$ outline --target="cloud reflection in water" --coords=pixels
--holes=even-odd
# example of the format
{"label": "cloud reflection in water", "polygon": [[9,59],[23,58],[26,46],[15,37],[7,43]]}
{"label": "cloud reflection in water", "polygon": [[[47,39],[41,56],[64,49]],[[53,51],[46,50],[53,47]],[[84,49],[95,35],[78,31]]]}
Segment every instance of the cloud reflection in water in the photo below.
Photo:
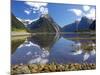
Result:
{"label": "cloud reflection in water", "polygon": [[[46,49],[40,47],[39,45],[34,43],[30,41],[27,41],[27,40],[17,48],[15,54],[12,55],[12,62],[14,59],[15,63],[19,63],[18,62],[22,64],[25,63],[32,64],[36,64],[34,63],[39,64],[44,64],[48,63],[49,60],[48,59],[49,54],[48,50],[44,50]],[[23,62],[23,60],[24,60],[24,61]]]}

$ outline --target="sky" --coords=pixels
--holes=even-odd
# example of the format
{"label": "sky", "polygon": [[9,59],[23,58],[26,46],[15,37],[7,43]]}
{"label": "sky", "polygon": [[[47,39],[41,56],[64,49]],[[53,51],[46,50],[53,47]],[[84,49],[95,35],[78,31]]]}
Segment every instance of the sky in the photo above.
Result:
{"label": "sky", "polygon": [[26,1],[15,1],[13,0],[11,6],[11,11],[16,17],[17,18],[20,20],[24,20],[32,22],[33,21],[35,21],[39,19],[40,15],[49,14],[49,16],[51,16],[57,24],[61,27],[65,26],[66,25],[70,24],[76,21],[76,20],[80,21],[82,16],[86,16],[87,18],[92,19],[94,20],[96,16],[96,8],[95,6],[85,5],[69,4],[64,4],[58,3],[60,4],[56,3],[44,3],[34,2],[30,1],[32,2]]}

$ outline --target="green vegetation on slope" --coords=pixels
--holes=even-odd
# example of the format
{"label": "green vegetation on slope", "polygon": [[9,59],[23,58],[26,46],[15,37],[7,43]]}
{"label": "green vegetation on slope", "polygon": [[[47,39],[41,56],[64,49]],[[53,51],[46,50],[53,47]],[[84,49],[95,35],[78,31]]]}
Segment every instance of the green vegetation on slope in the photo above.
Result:
{"label": "green vegetation on slope", "polygon": [[14,31],[26,31],[24,24],[21,22],[11,13],[11,30]]}
{"label": "green vegetation on slope", "polygon": [[17,47],[25,41],[25,39],[20,39],[16,40],[12,40],[11,43],[11,53],[14,53]]}

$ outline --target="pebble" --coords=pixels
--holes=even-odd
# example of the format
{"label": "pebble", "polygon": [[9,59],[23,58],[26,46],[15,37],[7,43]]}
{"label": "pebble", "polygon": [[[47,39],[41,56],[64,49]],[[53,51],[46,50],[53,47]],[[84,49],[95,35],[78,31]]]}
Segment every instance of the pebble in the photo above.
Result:
{"label": "pebble", "polygon": [[11,68],[11,75],[22,74],[27,74],[36,73],[49,72],[54,72],[67,71],[72,71],[83,70],[87,70],[96,69],[96,64],[90,64],[86,63],[80,64],[76,63],[72,64],[58,64],[52,63],[50,64],[35,64],[23,65],[25,64],[21,65],[12,65]]}

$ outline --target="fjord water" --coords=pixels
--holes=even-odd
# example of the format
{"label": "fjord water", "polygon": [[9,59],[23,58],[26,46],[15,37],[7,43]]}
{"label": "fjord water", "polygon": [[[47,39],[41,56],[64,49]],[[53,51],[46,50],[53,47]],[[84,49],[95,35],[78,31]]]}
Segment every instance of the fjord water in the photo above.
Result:
{"label": "fjord water", "polygon": [[[46,64],[54,62],[59,64],[76,63],[96,63],[96,52],[95,47],[96,42],[95,39],[95,35],[89,34],[78,34],[74,33],[72,34],[40,34],[27,36],[26,38],[16,39],[12,40],[12,48],[11,63],[14,64]],[[87,49],[87,46],[91,46],[90,47],[94,46],[92,49],[88,47],[88,50],[84,50]],[[21,37],[23,36],[19,36],[17,37]]]}

